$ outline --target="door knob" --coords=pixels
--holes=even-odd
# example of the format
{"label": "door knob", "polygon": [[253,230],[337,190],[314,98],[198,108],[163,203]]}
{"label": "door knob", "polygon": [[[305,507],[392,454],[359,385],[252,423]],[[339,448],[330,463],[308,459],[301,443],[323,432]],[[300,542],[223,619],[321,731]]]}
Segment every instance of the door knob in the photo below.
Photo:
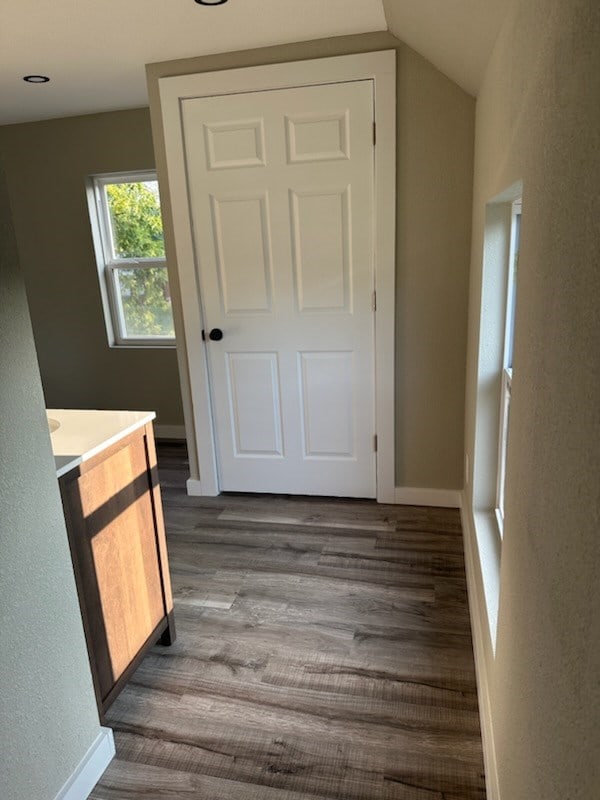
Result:
{"label": "door knob", "polygon": [[219,341],[223,339],[223,333],[221,329],[217,328],[213,328],[209,333],[209,339],[213,341]]}

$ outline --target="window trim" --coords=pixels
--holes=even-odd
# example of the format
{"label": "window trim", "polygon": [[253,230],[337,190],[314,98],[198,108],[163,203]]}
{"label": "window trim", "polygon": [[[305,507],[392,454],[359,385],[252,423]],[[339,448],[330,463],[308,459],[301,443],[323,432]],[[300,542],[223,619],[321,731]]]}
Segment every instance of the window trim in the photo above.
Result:
{"label": "window trim", "polygon": [[[482,257],[478,302],[476,372],[474,376],[475,404],[475,416],[472,437],[467,445],[471,468],[465,485],[465,521],[472,530],[474,551],[478,556],[485,610],[484,626],[489,634],[492,658],[496,650],[499,598],[500,563],[503,540],[495,511],[502,374],[504,367],[504,359],[507,286],[510,266],[510,247],[513,203],[525,195],[524,182],[520,179],[484,203]],[[517,297],[515,307],[520,304]]]}
{"label": "window trim", "polygon": [[508,428],[512,383],[512,368],[505,367],[502,372],[502,381],[500,411],[499,438],[498,447],[498,463],[497,478],[496,501],[495,513],[501,538],[503,537],[504,519],[504,503],[506,476],[506,463],[508,440]]}
{"label": "window trim", "polygon": [[119,269],[142,269],[152,266],[167,266],[166,257],[139,259],[115,257],[112,236],[112,225],[109,211],[104,192],[105,186],[117,183],[128,183],[158,181],[156,170],[136,171],[98,174],[90,176],[86,182],[86,186],[93,241],[100,286],[105,325],[110,348],[176,348],[176,337],[158,336],[134,337],[122,335],[126,329],[122,306],[118,294],[117,277]]}
{"label": "window trim", "polygon": [[506,280],[503,347],[501,381],[500,412],[498,430],[498,455],[496,489],[495,506],[495,514],[501,540],[504,532],[504,516],[507,456],[509,425],[509,418],[512,389],[514,331],[516,306],[516,275],[520,230],[522,207],[522,201],[519,197],[511,206],[510,238],[508,270]]}

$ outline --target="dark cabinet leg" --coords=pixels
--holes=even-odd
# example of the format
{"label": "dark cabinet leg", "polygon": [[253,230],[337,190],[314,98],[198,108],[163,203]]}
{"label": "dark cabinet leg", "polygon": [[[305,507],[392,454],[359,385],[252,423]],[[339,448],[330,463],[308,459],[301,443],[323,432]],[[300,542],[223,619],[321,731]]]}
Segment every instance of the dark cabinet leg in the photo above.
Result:
{"label": "dark cabinet leg", "polygon": [[167,617],[167,628],[161,636],[158,642],[159,644],[164,646],[168,646],[172,645],[175,641],[176,637],[176,633],[174,616],[174,612],[170,611]]}

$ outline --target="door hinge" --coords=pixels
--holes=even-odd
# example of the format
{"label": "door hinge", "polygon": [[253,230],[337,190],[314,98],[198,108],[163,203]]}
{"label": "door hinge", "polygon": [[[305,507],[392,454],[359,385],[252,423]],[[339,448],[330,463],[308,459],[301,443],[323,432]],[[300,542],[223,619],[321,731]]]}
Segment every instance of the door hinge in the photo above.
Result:
{"label": "door hinge", "polygon": [[376,291],[372,291],[372,310],[374,313],[377,309],[377,304]]}
{"label": "door hinge", "polygon": [[378,450],[378,437],[376,433],[373,438],[374,452],[377,452]]}
{"label": "door hinge", "polygon": [[373,122],[373,144],[375,147],[376,143],[376,137],[377,139],[376,132],[376,122]]}

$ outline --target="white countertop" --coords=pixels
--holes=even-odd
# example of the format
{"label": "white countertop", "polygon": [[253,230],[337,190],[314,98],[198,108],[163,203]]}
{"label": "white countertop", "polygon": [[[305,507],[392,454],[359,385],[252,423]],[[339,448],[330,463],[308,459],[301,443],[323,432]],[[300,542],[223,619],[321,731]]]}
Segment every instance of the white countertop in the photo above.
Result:
{"label": "white countertop", "polygon": [[155,412],[139,411],[84,410],[47,409],[47,418],[59,422],[59,427],[50,434],[58,478],[142,426],[156,418]]}

